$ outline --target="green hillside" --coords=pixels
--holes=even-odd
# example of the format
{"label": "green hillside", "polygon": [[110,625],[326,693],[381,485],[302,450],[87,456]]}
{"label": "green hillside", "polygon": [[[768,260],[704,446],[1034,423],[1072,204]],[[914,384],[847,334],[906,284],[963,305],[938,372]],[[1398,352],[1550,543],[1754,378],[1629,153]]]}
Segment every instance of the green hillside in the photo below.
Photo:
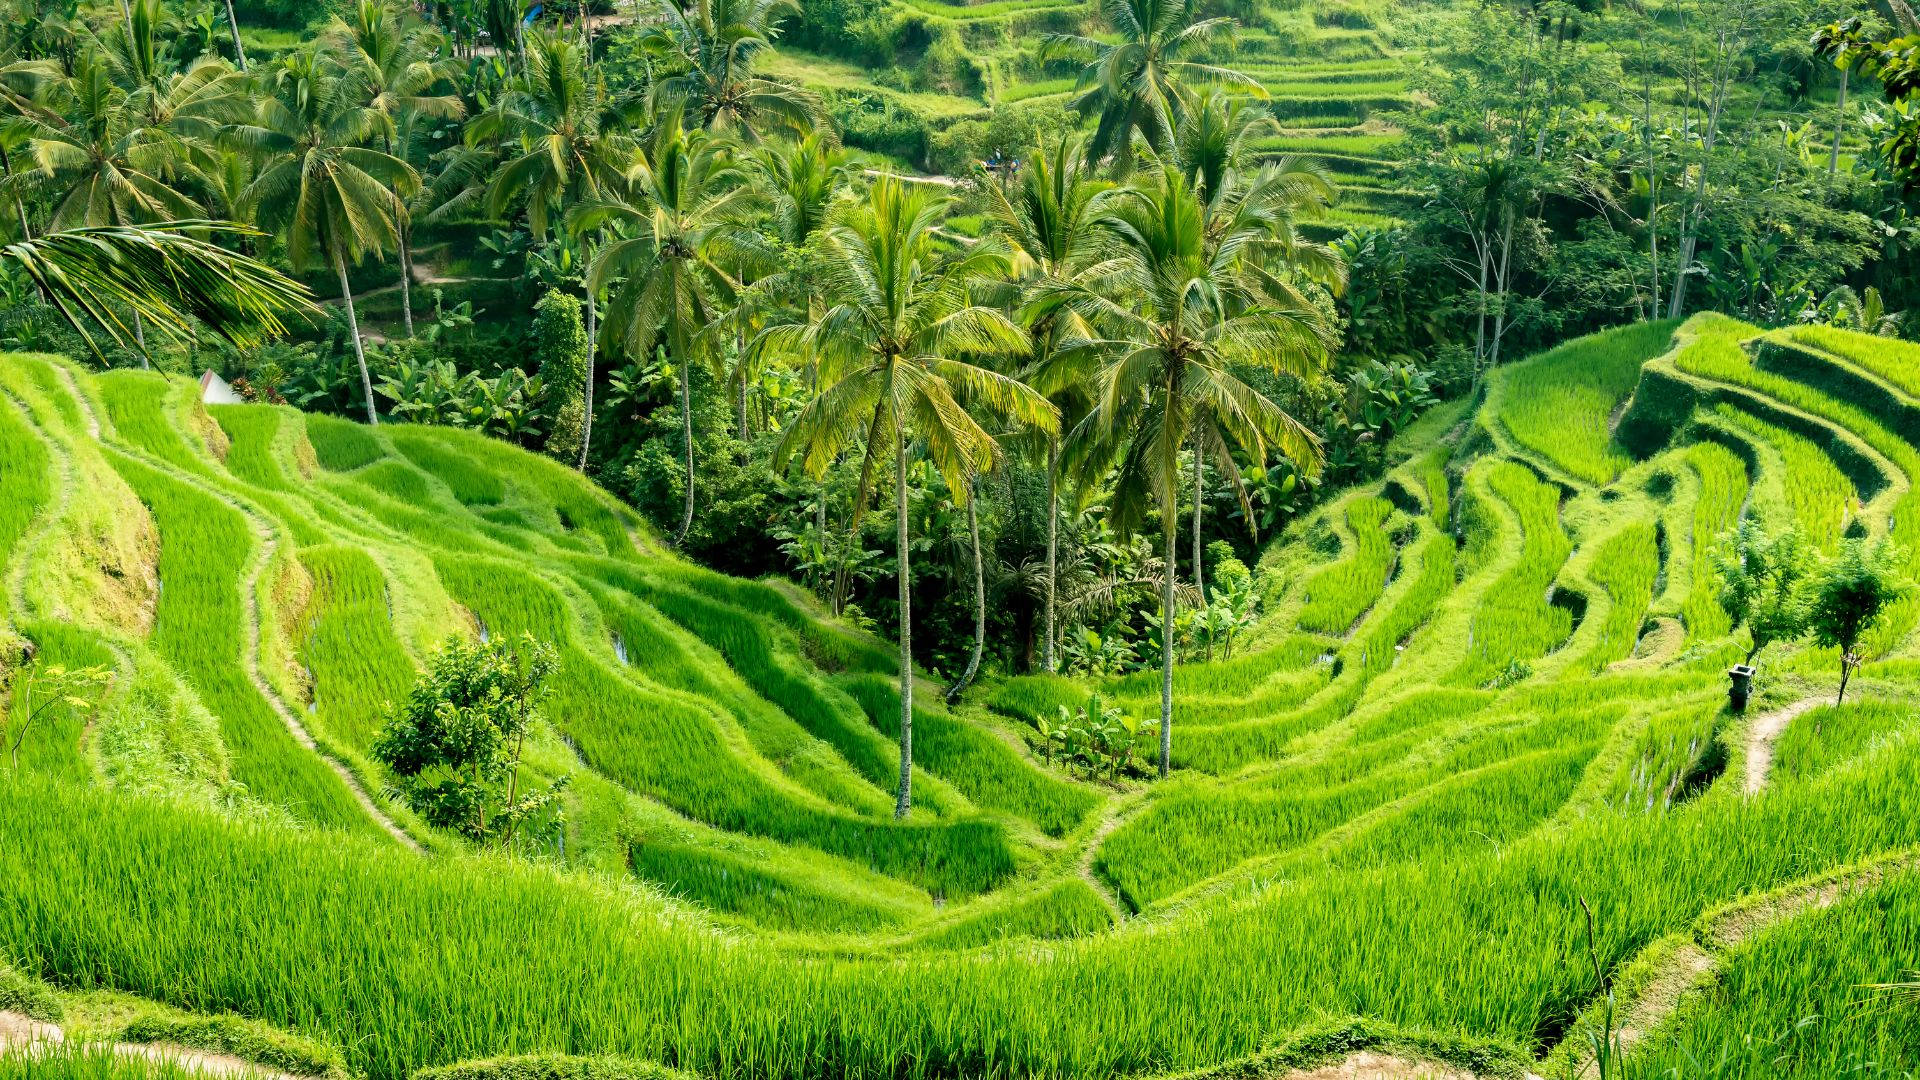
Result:
{"label": "green hillside", "polygon": [[[1363,1050],[1500,1077],[1590,1070],[1594,1041],[1621,1046],[1626,1076],[1899,1075],[1920,1063],[1920,1005],[1896,991],[1920,955],[1920,599],[1910,592],[1870,630],[1845,705],[1832,707],[1838,653],[1799,643],[1764,653],[1759,698],[1742,714],[1728,711],[1724,670],[1747,652],[1717,601],[1710,551],[1737,521],[1796,525],[1823,551],[1862,535],[1920,552],[1920,346],[1828,328],[1771,331],[1707,315],[1604,332],[1493,371],[1474,401],[1435,409],[1393,441],[1384,478],[1331,496],[1266,548],[1255,573],[1265,613],[1233,655],[1178,667],[1171,780],[1091,779],[1050,754],[1040,725],[1091,694],[1143,717],[1159,708],[1157,675],[996,677],[953,711],[930,680],[916,695],[914,811],[895,821],[896,651],[783,580],[728,578],[679,558],[625,505],[555,461],[457,428],[357,424],[276,405],[203,406],[192,381],[18,354],[0,357],[0,611],[9,668],[102,665],[114,674],[96,709],[54,706],[24,735],[0,828],[0,1014],[66,1025],[74,1052],[37,1067],[93,1077],[187,1069],[114,1052],[115,1039],[229,1054],[287,1074],[398,1078],[464,1061],[461,1078],[708,1077],[1277,1075]],[[554,647],[559,669],[525,751],[522,785],[558,799],[508,854],[478,851],[412,813],[374,749],[388,714],[444,639],[493,640],[526,632]]]}

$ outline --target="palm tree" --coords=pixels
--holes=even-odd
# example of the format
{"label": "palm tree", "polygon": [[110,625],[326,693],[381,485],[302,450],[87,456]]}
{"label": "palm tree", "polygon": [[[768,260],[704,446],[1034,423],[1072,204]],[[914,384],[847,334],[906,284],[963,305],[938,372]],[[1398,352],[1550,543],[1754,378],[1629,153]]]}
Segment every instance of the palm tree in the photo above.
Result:
{"label": "palm tree", "polygon": [[629,195],[586,204],[574,214],[576,229],[610,228],[617,237],[591,262],[587,288],[596,293],[619,281],[600,332],[634,358],[647,357],[663,337],[679,374],[686,471],[685,511],[673,543],[682,544],[691,526],[695,503],[695,469],[691,409],[691,365],[721,326],[716,320],[723,308],[723,296],[737,292],[738,283],[724,267],[744,256],[752,260],[758,244],[739,220],[755,196],[724,147],[703,131],[685,129],[676,113],[657,118],[653,136],[635,156],[623,180]]}
{"label": "palm tree", "polygon": [[44,103],[45,95],[62,81],[59,67],[47,61],[12,57],[0,52],[0,185],[9,191],[23,239],[31,239],[32,231],[21,190],[14,178],[13,154],[24,149],[42,123],[60,119]]}
{"label": "palm tree", "polygon": [[1200,0],[1102,0],[1105,19],[1121,39],[1116,43],[1079,35],[1051,35],[1046,49],[1076,52],[1088,57],[1075,86],[1079,95],[1071,105],[1084,117],[1097,117],[1097,126],[1085,149],[1092,162],[1113,155],[1119,172],[1130,170],[1135,134],[1152,150],[1164,150],[1172,141],[1181,106],[1179,88],[1185,84],[1228,84],[1261,98],[1267,94],[1257,81],[1232,69],[1188,59],[1230,36],[1235,22],[1226,16],[1196,20]]}
{"label": "palm tree", "polygon": [[379,422],[347,269],[368,254],[379,256],[398,243],[407,198],[419,190],[419,179],[412,167],[394,155],[364,145],[381,130],[382,114],[364,102],[354,77],[311,48],[288,59],[274,74],[269,93],[261,98],[253,123],[234,126],[227,137],[265,160],[243,199],[262,227],[284,238],[288,257],[296,273],[320,261],[331,265],[337,277],[360,372],[369,424]]}
{"label": "palm tree", "polygon": [[671,60],[682,72],[658,79],[650,90],[656,111],[678,108],[702,126],[752,139],[768,126],[784,127],[802,135],[819,127],[823,113],[817,98],[802,89],[754,74],[758,56],[771,49],[779,18],[799,11],[793,0],[656,0],[657,22],[643,35],[642,46]]}
{"label": "palm tree", "polygon": [[[405,13],[387,0],[360,0],[349,18],[336,19],[329,33],[336,51],[359,82],[369,106],[384,120],[379,144],[387,152],[406,160],[420,119],[460,120],[466,113],[458,93],[433,93],[458,75],[451,61],[440,57],[441,34],[426,25],[408,23]],[[410,239],[410,213],[401,213],[398,242],[403,324],[407,337],[414,333],[411,291],[413,273]]]}
{"label": "palm tree", "polygon": [[1304,426],[1233,373],[1235,364],[1257,364],[1303,377],[1313,372],[1329,346],[1324,318],[1290,283],[1253,264],[1250,257],[1272,236],[1264,223],[1214,222],[1193,184],[1175,168],[1163,167],[1150,185],[1118,192],[1100,219],[1099,264],[1077,282],[1051,284],[1047,289],[1099,331],[1085,346],[1104,357],[1092,389],[1093,407],[1075,428],[1067,446],[1068,465],[1089,476],[1116,467],[1111,518],[1116,531],[1130,532],[1157,510],[1163,534],[1161,776],[1170,768],[1176,534],[1182,451],[1190,445],[1213,455],[1225,474],[1239,478],[1229,452],[1233,445],[1259,461],[1273,448],[1310,470],[1320,462],[1317,438]]}
{"label": "palm tree", "polygon": [[246,236],[252,231],[229,223],[189,220],[142,226],[87,227],[55,231],[0,248],[0,259],[11,261],[27,275],[98,355],[99,348],[87,327],[98,326],[124,346],[129,335],[128,316],[138,317],[180,340],[190,340],[201,325],[246,348],[283,331],[280,314],[311,310],[311,299],[305,288],[267,265],[217,246],[210,237],[222,234]]}
{"label": "palm tree", "polygon": [[994,439],[960,403],[967,399],[986,411],[1049,431],[1058,423],[1055,411],[1039,394],[1015,380],[954,356],[1022,350],[1025,336],[1001,310],[976,303],[975,286],[1004,272],[1005,258],[986,243],[944,259],[937,254],[934,231],[948,211],[948,199],[926,188],[883,176],[860,207],[826,232],[822,290],[830,306],[818,321],[775,328],[767,332],[810,349],[838,376],[791,423],[776,454],[781,461],[797,460],[818,478],[842,450],[864,438],[865,458],[856,503],[855,532],[877,465],[892,464],[896,485],[900,666],[900,775],[896,816],[905,817],[911,805],[912,717],[911,589],[907,460],[908,438],[915,433],[956,498],[963,498],[971,477],[991,467],[999,450]]}
{"label": "palm tree", "polygon": [[[1208,236],[1239,235],[1243,270],[1258,276],[1271,293],[1283,297],[1289,309],[1307,313],[1317,310],[1299,291],[1295,283],[1302,280],[1337,290],[1345,285],[1344,266],[1332,247],[1303,238],[1297,225],[1302,219],[1323,215],[1337,192],[1326,168],[1311,159],[1288,156],[1256,166],[1255,138],[1278,129],[1267,110],[1216,91],[1203,95],[1183,94],[1186,106],[1168,159],[1193,187],[1206,208]],[[1208,410],[1198,415],[1192,458],[1192,573],[1203,619],[1208,608],[1203,569],[1204,460],[1211,455],[1226,475],[1237,479],[1222,418]],[[1250,527],[1254,521],[1244,488],[1233,484]],[[1322,323],[1320,336],[1330,336],[1333,327]],[[1269,272],[1276,267],[1287,268],[1281,276]]]}
{"label": "palm tree", "polygon": [[[1086,411],[1087,351],[1074,346],[1090,337],[1086,327],[1068,307],[1044,302],[1044,284],[1070,283],[1090,259],[1099,203],[1111,186],[1094,175],[1081,142],[1064,137],[1051,148],[1035,153],[1016,190],[1003,185],[987,185],[998,233],[1032,265],[1025,293],[1030,302],[1023,311],[1031,343],[1022,374],[1023,380],[1047,396],[1063,417],[1075,421]],[[1048,526],[1043,608],[1045,670],[1057,671],[1057,617],[1059,514],[1059,439],[1048,438],[1045,448]]]}
{"label": "palm tree", "polygon": [[[763,284],[770,293],[798,303],[811,323],[818,314],[818,291],[814,286],[812,247],[830,218],[834,204],[846,192],[849,175],[845,152],[830,143],[828,135],[816,130],[797,140],[764,143],[750,158],[757,184],[771,202],[768,218],[773,239],[783,248],[785,268]],[[818,359],[808,354],[802,361],[811,392],[818,393],[821,389]],[[827,536],[827,501],[823,494],[816,504],[816,525],[821,536]],[[758,358],[762,350],[746,349],[742,355]],[[841,598],[836,588],[832,599],[837,613]]]}
{"label": "palm tree", "polygon": [[621,192],[634,148],[633,141],[623,134],[600,82],[589,74],[585,56],[575,41],[555,33],[535,32],[526,50],[526,71],[492,107],[476,116],[465,130],[469,147],[508,146],[508,158],[486,187],[486,211],[493,216],[503,216],[516,201],[524,199],[528,222],[536,236],[545,237],[553,212]]}

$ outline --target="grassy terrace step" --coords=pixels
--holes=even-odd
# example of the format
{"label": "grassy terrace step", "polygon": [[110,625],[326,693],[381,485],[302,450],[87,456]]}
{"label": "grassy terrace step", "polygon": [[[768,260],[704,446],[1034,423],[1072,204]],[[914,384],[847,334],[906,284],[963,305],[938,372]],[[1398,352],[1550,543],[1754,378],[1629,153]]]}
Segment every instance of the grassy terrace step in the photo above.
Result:
{"label": "grassy terrace step", "polygon": [[[203,1014],[234,1012],[342,1047],[345,1068],[372,1080],[478,1059],[447,1076],[593,1080],[594,1071],[532,1074],[500,1060],[536,1053],[737,1078],[1157,1075],[1323,1063],[1328,1038],[1486,1068],[1527,1063],[1578,1033],[1595,1000],[1581,900],[1591,904],[1601,966],[1613,972],[1725,905],[1920,843],[1913,604],[1876,636],[1855,705],[1805,713],[1779,737],[1765,791],[1743,793],[1748,720],[1725,712],[1723,668],[1737,653],[1706,566],[1715,538],[1743,514],[1834,532],[1838,505],[1872,533],[1914,538],[1911,353],[1852,335],[1781,333],[1702,317],[1602,334],[1492,372],[1483,398],[1439,408],[1388,447],[1388,473],[1292,522],[1259,561],[1263,620],[1232,655],[1177,667],[1173,780],[1087,782],[1033,758],[1024,722],[1100,695],[1138,717],[1157,715],[1160,676],[990,678],[957,710],[917,695],[915,811],[891,819],[897,704],[890,645],[830,619],[788,582],[729,579],[665,554],[644,523],[564,465],[462,431],[355,424],[278,407],[198,408],[190,384],[134,374],[92,377],[40,362],[0,359],[0,615],[54,659],[114,665],[121,677],[95,718],[56,715],[23,756],[0,827],[0,955],[67,992],[109,987]],[[377,792],[383,780],[365,749],[426,654],[448,635],[535,633],[561,651],[563,675],[527,751],[526,783],[561,790],[566,821],[526,859],[436,839],[426,860],[379,835],[234,666],[248,643],[245,595],[262,611],[261,673],[327,749]],[[1747,1071],[1813,1076],[1850,1061],[1900,1061],[1917,1051],[1906,1029],[1837,1006],[1857,981],[1898,979],[1915,923],[1897,891],[1868,890],[1717,956],[1722,990],[1682,1008],[1632,1052],[1663,1068],[1779,1030],[1800,1013],[1778,1001],[1811,986],[1824,1019],[1795,1029],[1793,1057],[1747,1061]],[[1830,691],[1830,658],[1791,647],[1765,657],[1764,709]],[[264,529],[279,553],[246,595]]]}

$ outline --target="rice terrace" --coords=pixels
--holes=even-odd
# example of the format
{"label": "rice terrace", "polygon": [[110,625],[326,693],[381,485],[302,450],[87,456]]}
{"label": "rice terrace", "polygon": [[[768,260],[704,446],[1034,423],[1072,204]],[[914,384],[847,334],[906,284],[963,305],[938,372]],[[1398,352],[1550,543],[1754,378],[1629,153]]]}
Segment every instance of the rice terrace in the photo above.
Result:
{"label": "rice terrace", "polygon": [[1920,1077],[1920,447],[1919,20],[1904,0],[989,0],[0,0],[0,1080],[1014,1080],[1569,1080]]}

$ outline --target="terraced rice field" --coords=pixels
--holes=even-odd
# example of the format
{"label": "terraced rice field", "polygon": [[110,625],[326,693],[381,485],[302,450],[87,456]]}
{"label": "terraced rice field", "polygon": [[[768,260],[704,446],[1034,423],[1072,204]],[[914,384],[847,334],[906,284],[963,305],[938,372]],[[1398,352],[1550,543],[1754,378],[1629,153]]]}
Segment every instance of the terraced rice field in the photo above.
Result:
{"label": "terraced rice field", "polygon": [[[178,1022],[169,1035],[292,1073],[395,1079],[469,1060],[460,1078],[729,1077],[1284,1075],[1362,1050],[1492,1076],[1566,1076],[1603,1032],[1593,958],[1616,990],[1629,1075],[1814,1076],[1920,1065],[1920,1016],[1896,990],[1854,1009],[1866,986],[1904,982],[1920,947],[1920,739],[1916,607],[1906,601],[1877,633],[1846,707],[1798,708],[1833,691],[1832,655],[1794,646],[1764,654],[1762,695],[1745,716],[1726,711],[1723,669],[1746,651],[1714,601],[1707,555],[1741,517],[1891,535],[1914,552],[1918,347],[1842,334],[1775,333],[1702,317],[1600,334],[1495,372],[1483,402],[1411,429],[1383,480],[1331,499],[1269,546],[1259,566],[1266,608],[1250,647],[1177,670],[1173,779],[1088,782],[1041,758],[1032,721],[1095,693],[1138,716],[1158,707],[1154,677],[998,679],[954,711],[916,694],[916,809],[892,820],[894,692],[888,644],[827,619],[786,582],[729,579],[676,558],[627,510],[562,465],[456,430],[354,424],[267,406],[201,407],[192,383],[130,372],[93,376],[52,357],[0,357],[0,616],[48,659],[110,665],[116,682],[95,714],[55,713],[28,741],[0,828],[0,1018],[64,1011],[76,1039],[126,1037],[100,993],[179,1017],[244,1016],[249,1036]],[[528,631],[555,645],[563,674],[527,753],[526,784],[560,792],[564,818],[508,856],[473,852],[411,817],[370,753],[383,713],[442,639]],[[61,1056],[44,1067],[79,1079],[176,1069],[106,1052]],[[0,1074],[23,1070],[0,1037]]]}

